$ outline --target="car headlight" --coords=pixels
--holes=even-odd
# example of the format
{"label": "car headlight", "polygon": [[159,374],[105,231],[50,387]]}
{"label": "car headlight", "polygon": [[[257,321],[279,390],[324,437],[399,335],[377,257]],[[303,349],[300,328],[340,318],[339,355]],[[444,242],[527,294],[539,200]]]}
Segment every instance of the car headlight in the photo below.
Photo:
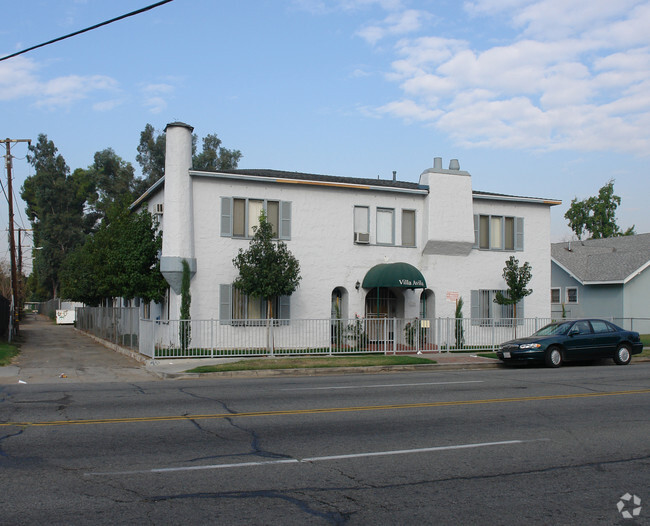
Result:
{"label": "car headlight", "polygon": [[540,348],[541,346],[541,344],[537,343],[528,343],[526,344],[522,344],[518,347],[521,349],[533,349]]}

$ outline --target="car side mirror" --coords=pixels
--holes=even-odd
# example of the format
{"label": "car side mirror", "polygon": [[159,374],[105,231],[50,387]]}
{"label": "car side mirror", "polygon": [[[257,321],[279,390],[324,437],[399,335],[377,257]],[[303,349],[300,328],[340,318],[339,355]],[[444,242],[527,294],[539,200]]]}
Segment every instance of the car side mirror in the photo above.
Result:
{"label": "car side mirror", "polygon": [[572,337],[577,334],[579,334],[579,329],[577,328],[572,328],[569,332],[569,336]]}

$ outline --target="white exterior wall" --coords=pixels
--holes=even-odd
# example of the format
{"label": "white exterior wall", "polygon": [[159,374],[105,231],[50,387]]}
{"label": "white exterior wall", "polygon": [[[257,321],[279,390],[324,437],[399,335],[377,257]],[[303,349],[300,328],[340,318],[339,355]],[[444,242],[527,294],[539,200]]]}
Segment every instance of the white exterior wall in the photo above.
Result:
{"label": "white exterior wall", "polygon": [[[221,199],[233,197],[291,202],[291,239],[284,241],[300,263],[302,280],[299,287],[291,297],[291,317],[295,319],[325,319],[330,317],[332,292],[337,287],[345,290],[343,317],[364,316],[367,290],[354,288],[373,266],[382,263],[405,262],[419,269],[435,297],[428,317],[454,317],[455,302],[447,297],[462,296],[465,302],[464,317],[470,317],[471,290],[506,288],[502,275],[506,260],[513,254],[522,265],[526,260],[532,265],[532,295],[524,299],[525,317],[550,317],[550,204],[540,200],[499,196],[487,198],[481,194],[472,195],[471,176],[458,170],[427,169],[421,176],[420,183],[429,189],[401,191],[395,188],[352,185],[348,187],[320,181],[310,183],[293,179],[289,182],[276,182],[275,178],[225,177],[221,174],[191,173],[184,168],[191,159],[188,125],[168,128],[165,188],[153,194],[148,204],[151,211],[157,202],[164,202],[162,263],[178,263],[181,258],[191,259],[196,271],[191,280],[191,316],[193,320],[220,319],[220,285],[232,283],[238,274],[232,262],[239,249],[247,250],[251,240],[221,236]],[[524,251],[495,251],[472,248],[474,240],[473,214],[524,217]],[[394,246],[376,245],[377,207],[394,209]],[[421,289],[395,289],[398,300],[398,318],[413,318],[419,315]],[[354,243],[354,206],[367,206],[370,210],[370,244],[361,246]],[[416,247],[401,247],[401,213],[403,209],[416,210]],[[179,290],[170,292],[170,318],[178,318]],[[179,270],[167,264],[167,270]]]}
{"label": "white exterior wall", "polygon": [[[506,260],[513,254],[522,264],[527,260],[533,267],[533,277],[529,286],[535,292],[525,299],[525,317],[550,316],[550,214],[548,205],[474,199],[474,213],[524,217],[524,252],[496,251],[472,249],[468,256],[430,255],[421,253],[428,239],[427,229],[421,227],[428,222],[425,212],[428,196],[308,185],[248,182],[199,176],[193,176],[195,250],[198,271],[192,281],[192,318],[197,319],[219,319],[219,285],[233,282],[238,272],[231,262],[239,249],[248,249],[250,239],[220,237],[220,201],[222,197],[234,197],[288,201],[292,203],[291,239],[285,243],[301,265],[301,284],[291,298],[291,318],[330,318],[331,293],[335,287],[344,287],[348,295],[347,316],[364,315],[366,289],[355,290],[355,282],[361,282],[369,269],[379,263],[406,262],[418,268],[426,278],[427,286],[435,295],[435,316],[454,317],[455,303],[447,300],[447,292],[458,292],[465,301],[464,316],[470,316],[470,291],[474,289],[506,289],[502,274]],[[395,209],[395,246],[376,245],[376,207]],[[355,205],[370,207],[370,245],[354,245],[353,213]],[[401,209],[416,209],[417,247],[401,247]],[[397,316],[409,318],[418,316],[420,289],[412,290],[404,289],[405,307]],[[474,224],[471,216],[465,223]],[[453,235],[447,234],[448,240],[453,241]]]}
{"label": "white exterior wall", "polygon": [[550,205],[542,204],[495,200],[474,199],[474,213],[520,217],[524,217],[524,251],[507,251],[473,250],[470,256],[470,265],[482,270],[469,278],[469,289],[505,289],[506,285],[502,275],[506,260],[513,254],[519,261],[519,265],[529,262],[532,268],[532,278],[527,288],[532,289],[533,293],[524,299],[525,317],[550,317],[551,310],[550,303],[551,273]]}

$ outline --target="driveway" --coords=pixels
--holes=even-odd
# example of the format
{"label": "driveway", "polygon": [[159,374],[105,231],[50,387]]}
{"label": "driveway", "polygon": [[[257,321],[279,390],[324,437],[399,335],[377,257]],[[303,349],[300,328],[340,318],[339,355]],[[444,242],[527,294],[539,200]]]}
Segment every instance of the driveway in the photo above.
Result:
{"label": "driveway", "polygon": [[154,380],[159,378],[135,360],[109,349],[77,331],[70,325],[56,325],[46,317],[40,316],[28,315],[27,319],[21,322],[21,352],[12,365],[0,367],[0,384],[31,383],[61,383],[65,382],[84,383],[109,382],[130,382]]}

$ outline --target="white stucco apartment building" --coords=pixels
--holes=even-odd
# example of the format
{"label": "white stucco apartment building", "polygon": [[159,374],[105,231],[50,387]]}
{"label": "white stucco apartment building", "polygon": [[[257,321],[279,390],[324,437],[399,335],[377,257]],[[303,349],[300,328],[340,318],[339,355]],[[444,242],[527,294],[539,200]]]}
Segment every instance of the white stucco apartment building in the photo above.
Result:
{"label": "white stucco apartment building", "polygon": [[151,318],[178,319],[180,306],[180,281],[183,258],[189,262],[193,275],[191,283],[191,315],[193,320],[257,319],[265,316],[263,301],[243,297],[230,286],[238,274],[232,262],[239,249],[247,250],[260,210],[264,208],[279,237],[300,262],[302,279],[299,287],[290,297],[278,299],[274,314],[280,319],[328,319],[338,310],[341,318],[383,316],[408,319],[416,318],[453,317],[456,297],[465,299],[464,317],[499,318],[512,316],[507,309],[492,302],[494,291],[507,288],[501,274],[509,256],[532,265],[531,293],[517,310],[520,317],[550,317],[550,207],[559,204],[558,200],[487,193],[473,190],[471,176],[453,159],[445,170],[439,157],[434,160],[434,167],[423,170],[418,182],[350,178],[268,170],[239,169],[228,172],[204,172],[191,170],[191,126],[173,122],[166,127],[167,146],[165,176],[136,202],[135,208],[144,206],[158,215],[163,233],[161,268],[171,287],[164,305],[152,306]]}

